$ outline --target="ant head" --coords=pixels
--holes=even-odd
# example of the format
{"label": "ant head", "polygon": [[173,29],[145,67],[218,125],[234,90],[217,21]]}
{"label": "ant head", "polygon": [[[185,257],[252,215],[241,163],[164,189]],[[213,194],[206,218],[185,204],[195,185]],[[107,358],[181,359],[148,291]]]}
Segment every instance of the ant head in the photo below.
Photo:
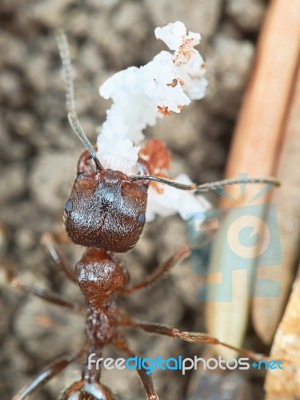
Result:
{"label": "ant head", "polygon": [[84,295],[92,305],[96,308],[103,304],[111,294],[111,293],[116,292],[126,286],[129,280],[129,275],[126,269],[124,269],[118,260],[112,257],[105,251],[101,249],[92,248],[87,250],[81,259],[76,265],[75,272],[78,283]]}
{"label": "ant head", "polygon": [[144,181],[137,181],[131,182],[126,174],[121,173],[123,172],[102,169],[94,171],[89,164],[91,156],[88,152],[84,152],[79,160],[78,167],[78,174],[72,189],[71,195],[65,206],[64,220],[67,233],[71,240],[76,243],[88,247],[95,247],[114,252],[126,252],[134,246],[140,237],[145,223],[145,216],[147,200],[147,191],[149,183]]}
{"label": "ant head", "polygon": [[[66,92],[68,115],[69,122],[73,130],[87,150],[79,160],[77,177],[73,186],[71,195],[66,204],[64,217],[67,234],[74,243],[88,247],[95,247],[114,252],[125,252],[132,248],[138,240],[144,227],[147,196],[147,190],[149,183],[144,181],[131,182],[127,175],[117,171],[105,170],[101,164],[92,146],[80,125],[75,109],[73,80],[68,45],[65,35],[58,35],[58,41],[66,85]],[[96,171],[92,170],[88,163],[91,158],[95,162]]]}

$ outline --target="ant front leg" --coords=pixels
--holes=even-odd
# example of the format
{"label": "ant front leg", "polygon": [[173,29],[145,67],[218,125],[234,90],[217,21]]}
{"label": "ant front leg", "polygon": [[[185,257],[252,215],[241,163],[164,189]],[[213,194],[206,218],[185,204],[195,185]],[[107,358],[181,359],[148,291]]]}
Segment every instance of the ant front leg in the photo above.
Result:
{"label": "ant front leg", "polygon": [[188,246],[184,246],[180,248],[170,257],[162,264],[155,268],[154,272],[148,276],[145,280],[139,283],[128,288],[124,288],[119,294],[126,295],[130,295],[136,291],[143,289],[149,288],[161,280],[169,271],[176,263],[186,258],[190,255],[190,251]]}
{"label": "ant front leg", "polygon": [[31,382],[25,386],[14,396],[12,400],[26,400],[30,396],[34,394],[50,380],[58,374],[74,361],[81,357],[84,353],[86,349],[82,349],[81,351],[75,354],[69,354],[59,358],[47,366],[34,378],[32,382]]}
{"label": "ant front leg", "polygon": [[[145,369],[137,369],[137,372],[146,393],[146,399],[149,400],[159,400],[159,396],[158,395],[155,391],[152,378],[151,376],[147,374]],[[136,357],[136,356],[131,350],[128,346],[126,340],[121,336],[119,336],[112,341],[112,345],[126,354],[131,358],[132,357]]]}
{"label": "ant front leg", "polygon": [[259,361],[263,359],[265,360],[269,358],[261,354],[255,353],[251,351],[235,347],[229,344],[223,342],[218,339],[211,336],[207,334],[199,332],[193,332],[181,331],[175,328],[167,327],[163,325],[143,322],[135,321],[126,316],[121,322],[120,320],[120,325],[127,327],[136,328],[152,334],[164,335],[172,338],[176,338],[193,343],[198,343],[210,345],[220,345],[226,348],[236,351],[237,353],[249,358]]}
{"label": "ant front leg", "polygon": [[46,250],[49,254],[58,268],[62,271],[64,275],[74,283],[77,284],[74,272],[69,264],[68,264],[63,255],[57,247],[56,245],[58,241],[53,234],[49,233],[44,233],[41,239],[41,243]]}

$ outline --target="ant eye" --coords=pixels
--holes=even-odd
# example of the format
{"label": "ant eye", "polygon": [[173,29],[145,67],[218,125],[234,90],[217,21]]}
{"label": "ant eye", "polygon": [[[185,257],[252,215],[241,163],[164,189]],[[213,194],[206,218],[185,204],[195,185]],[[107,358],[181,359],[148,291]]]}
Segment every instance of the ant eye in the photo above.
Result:
{"label": "ant eye", "polygon": [[140,215],[138,219],[138,224],[142,226],[145,224],[145,213],[144,213],[140,214]]}
{"label": "ant eye", "polygon": [[72,209],[72,205],[73,207],[72,201],[69,199],[66,203],[65,207],[65,211],[68,212],[70,212]]}

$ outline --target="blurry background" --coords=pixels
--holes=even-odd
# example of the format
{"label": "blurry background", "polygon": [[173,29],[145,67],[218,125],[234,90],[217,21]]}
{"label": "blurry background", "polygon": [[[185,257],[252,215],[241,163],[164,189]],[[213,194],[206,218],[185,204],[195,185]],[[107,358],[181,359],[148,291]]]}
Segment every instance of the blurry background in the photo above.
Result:
{"label": "blurry background", "polygon": [[[173,115],[160,121],[154,129],[149,130],[148,137],[154,136],[166,142],[173,153],[172,175],[183,172],[199,183],[222,178],[231,134],[252,63],[257,35],[263,19],[266,3],[262,0],[163,0],[159,1],[143,0],[46,0],[40,1],[2,0],[0,4],[0,164],[0,254],[17,272],[20,279],[33,285],[53,290],[74,301],[82,301],[79,290],[68,283],[39,245],[39,238],[42,233],[59,227],[63,208],[73,182],[77,160],[83,148],[67,124],[64,87],[61,77],[61,70],[54,34],[56,28],[62,27],[68,36],[76,75],[75,89],[76,105],[82,125],[93,143],[110,103],[98,97],[98,89],[105,79],[118,70],[147,63],[164,45],[156,40],[153,33],[155,27],[178,20],[183,21],[189,30],[202,33],[201,52],[207,62],[209,85],[207,98],[193,104],[179,115]],[[3,268],[1,272],[0,323],[0,399],[9,399],[22,385],[48,362],[65,352],[78,349],[83,339],[83,319],[35,299],[27,298],[8,286]],[[191,263],[188,261],[177,266],[161,284],[148,291],[137,294],[126,302],[133,315],[141,319],[168,324],[187,330],[204,330],[202,305],[197,297],[202,278],[192,273]],[[179,244],[187,242],[185,224],[178,216],[149,223],[142,239],[132,252],[124,256],[133,279],[140,279],[158,263],[169,256]],[[152,357],[192,356],[201,354],[202,348],[159,337],[150,337],[141,333],[129,332],[131,347],[139,354]],[[182,377],[180,373],[172,371],[159,371],[154,374],[155,383],[162,400],[185,400],[192,373]],[[144,399],[136,373],[115,371],[108,374],[103,372],[103,381],[116,392],[121,400]],[[59,392],[80,377],[79,367],[75,365],[48,384],[34,399],[57,399]],[[237,381],[238,391],[230,398],[259,399],[262,395],[262,379],[244,374]],[[83,249],[71,244],[64,249],[73,264],[79,259]]]}

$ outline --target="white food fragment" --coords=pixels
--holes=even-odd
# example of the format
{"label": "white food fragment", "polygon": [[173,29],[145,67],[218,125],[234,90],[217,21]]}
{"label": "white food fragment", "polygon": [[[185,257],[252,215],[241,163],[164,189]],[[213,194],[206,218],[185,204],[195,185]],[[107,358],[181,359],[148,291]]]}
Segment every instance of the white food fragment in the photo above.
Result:
{"label": "white food fragment", "polygon": [[[187,219],[189,214],[201,212],[209,208],[210,206],[209,202],[202,196],[195,197],[195,196],[192,192],[181,190],[163,184],[164,193],[158,194],[154,187],[149,186],[148,195],[148,202],[146,216],[147,223],[153,220],[159,215],[166,217],[178,213],[185,220]],[[186,184],[192,183],[188,176],[184,174],[180,174],[174,181]]]}
{"label": "white food fragment", "polygon": [[[99,89],[100,95],[107,99],[111,98],[114,102],[107,112],[107,118],[101,127],[97,142],[98,151],[97,155],[104,167],[121,171],[129,175],[137,173],[138,152],[144,139],[143,130],[148,126],[153,126],[158,119],[172,112],[179,113],[183,107],[189,105],[192,99],[200,99],[204,97],[207,84],[205,76],[205,64],[199,52],[193,48],[200,42],[200,34],[187,31],[185,25],[180,21],[155,29],[155,36],[165,42],[172,52],[162,51],[147,64],[139,68],[131,67],[115,74],[104,83]],[[158,193],[154,188],[150,186],[148,200],[148,220],[153,219],[155,215],[167,215],[179,212],[183,218],[189,212],[203,211],[203,204],[190,193],[163,185],[164,190],[162,194]]]}
{"label": "white food fragment", "polygon": [[177,51],[182,44],[184,40],[193,40],[194,42],[193,46],[199,44],[201,37],[199,33],[187,32],[185,25],[179,21],[174,22],[176,23],[171,23],[163,27],[157,27],[154,32],[157,39],[161,39],[171,50]]}

